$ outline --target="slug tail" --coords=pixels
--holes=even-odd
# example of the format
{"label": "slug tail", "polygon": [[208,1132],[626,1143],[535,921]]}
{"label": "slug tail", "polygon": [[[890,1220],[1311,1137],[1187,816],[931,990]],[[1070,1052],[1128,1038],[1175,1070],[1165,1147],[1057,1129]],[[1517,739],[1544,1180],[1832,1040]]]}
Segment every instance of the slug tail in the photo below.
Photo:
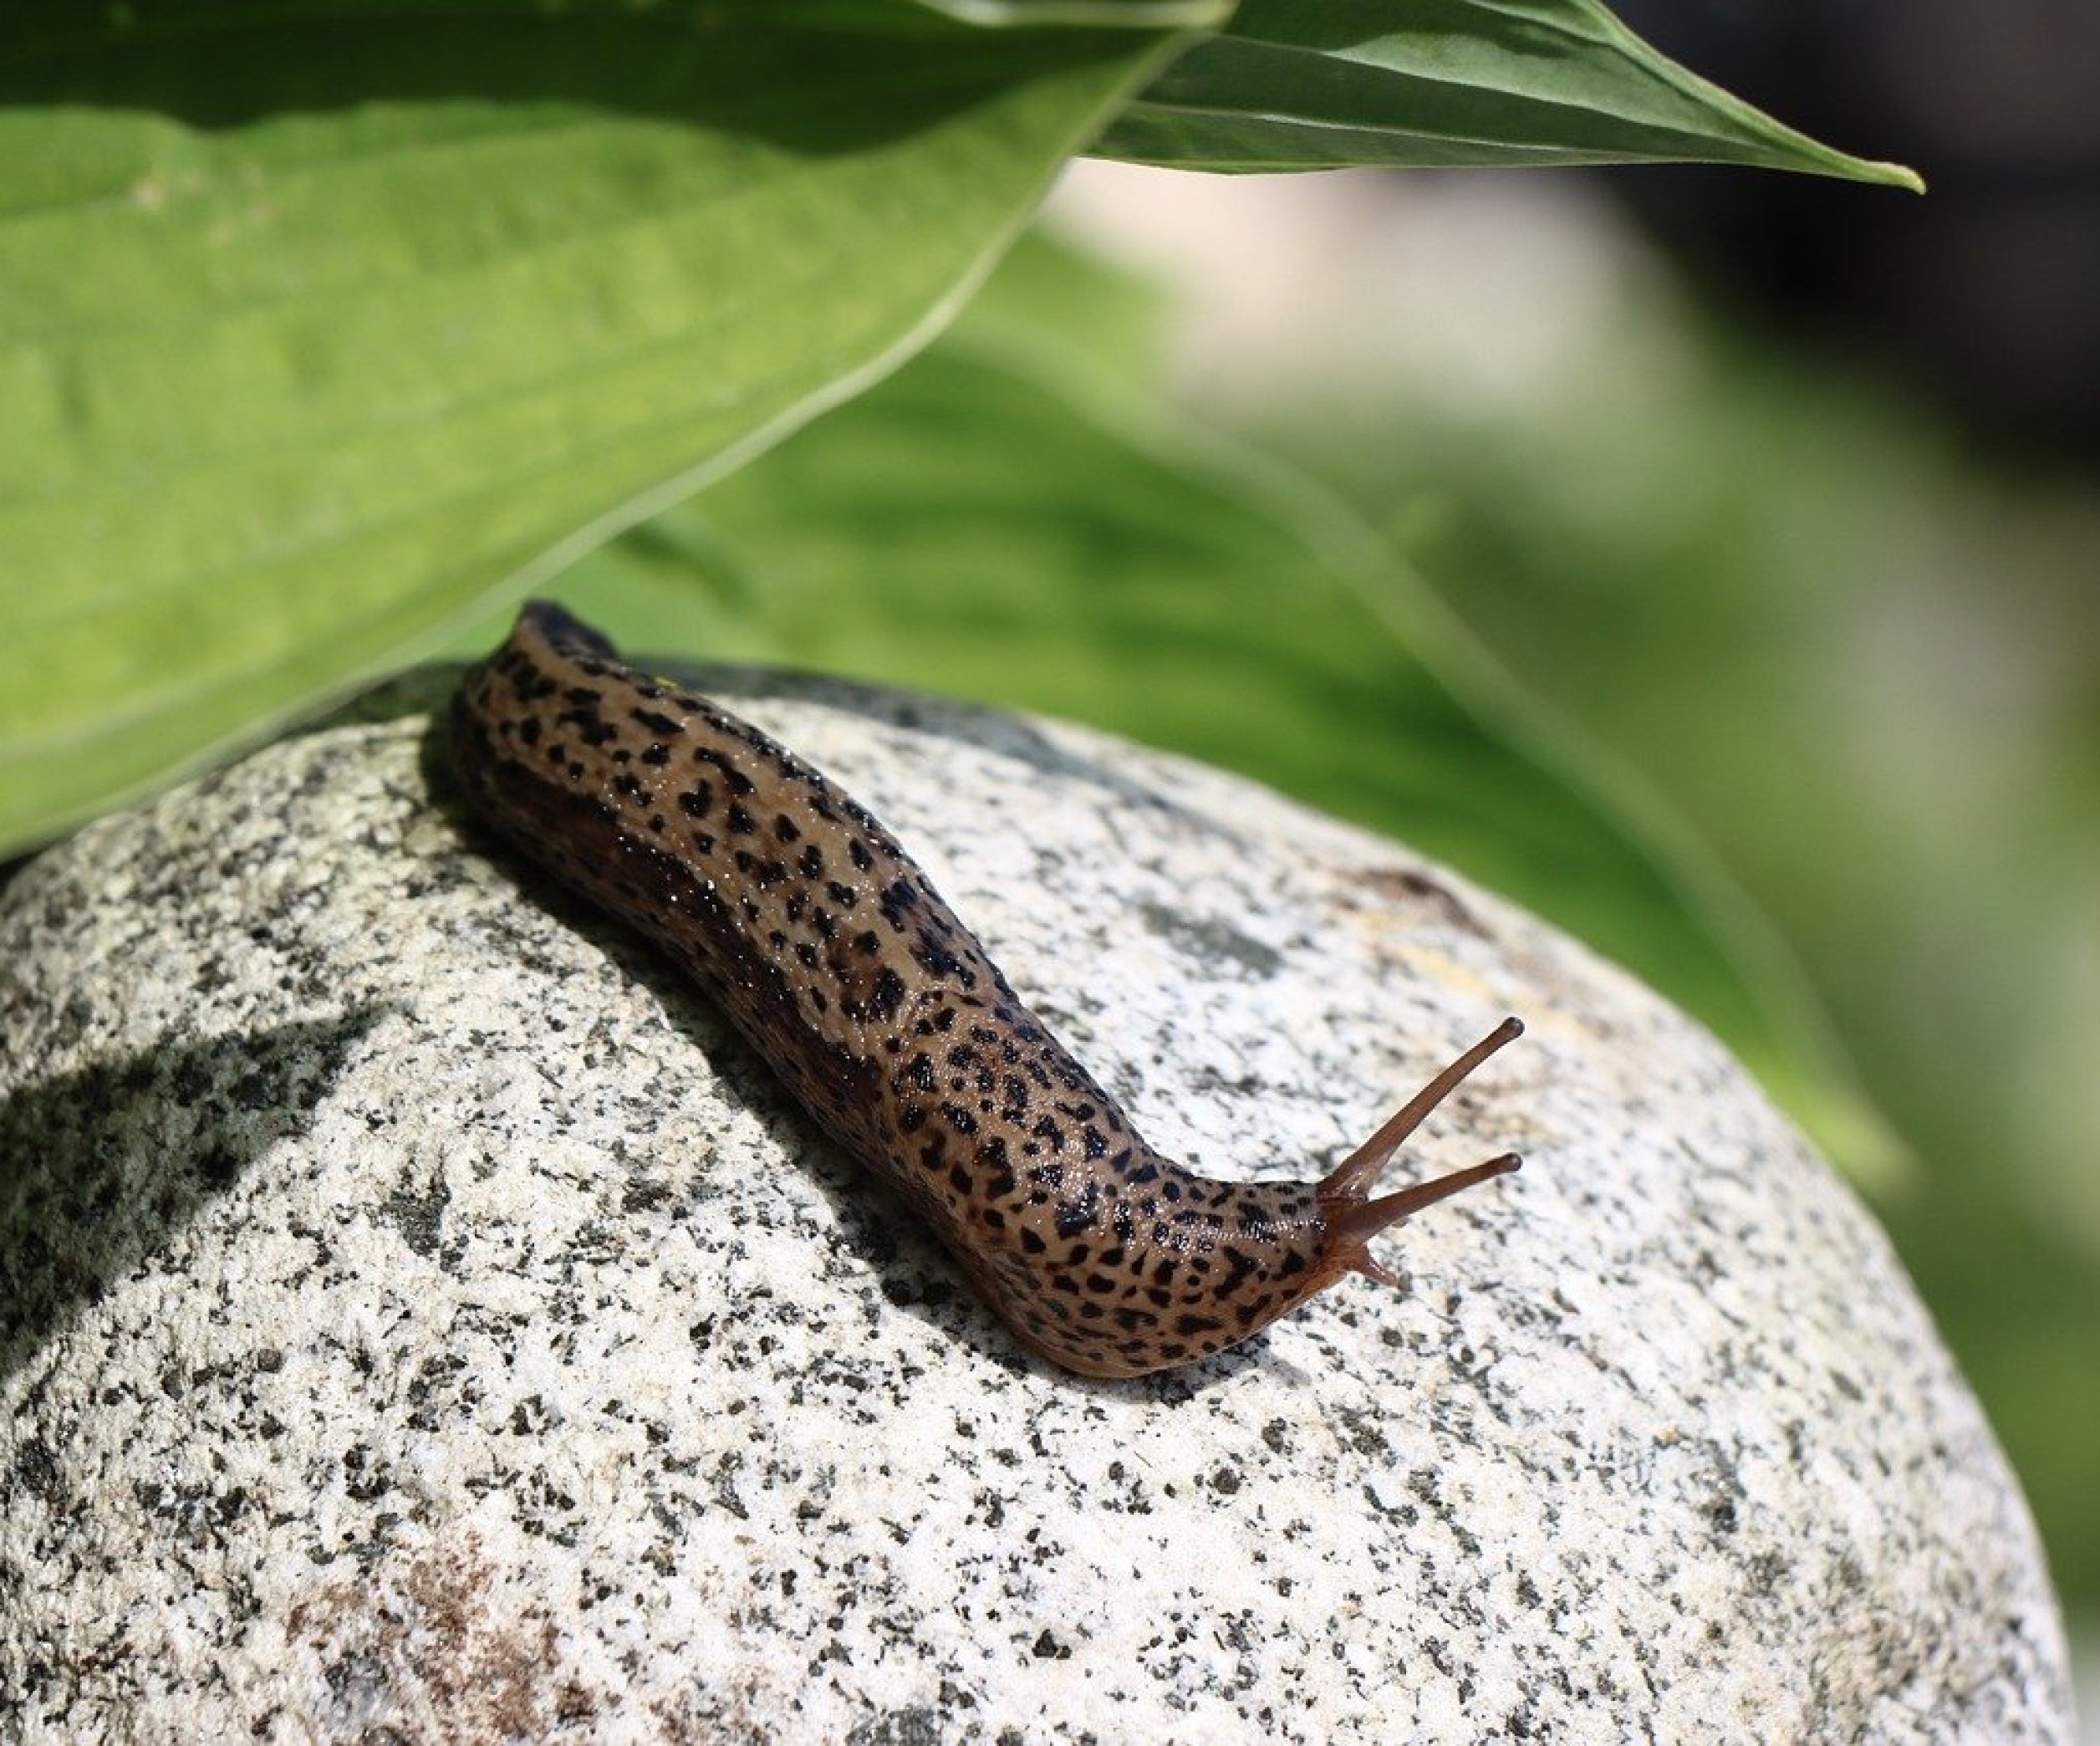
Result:
{"label": "slug tail", "polygon": [[1357,1271],[1389,1287],[1399,1284],[1397,1277],[1372,1258],[1368,1246],[1372,1237],[1402,1223],[1422,1209],[1479,1184],[1521,1168],[1521,1156],[1511,1152],[1374,1199],[1369,1193],[1377,1177],[1406,1139],[1483,1062],[1523,1033],[1522,1022],[1511,1016],[1446,1066],[1368,1141],[1319,1183],[1318,1199],[1327,1227],[1329,1264],[1338,1271]]}

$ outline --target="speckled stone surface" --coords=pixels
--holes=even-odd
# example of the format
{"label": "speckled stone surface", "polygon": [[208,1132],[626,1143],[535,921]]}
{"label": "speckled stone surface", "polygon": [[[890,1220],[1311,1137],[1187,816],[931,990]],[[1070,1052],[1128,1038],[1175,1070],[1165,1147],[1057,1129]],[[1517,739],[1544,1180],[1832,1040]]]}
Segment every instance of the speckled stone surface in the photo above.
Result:
{"label": "speckled stone surface", "polygon": [[1455,1049],[1509,1010],[1532,1025],[1409,1147],[1394,1178],[1519,1147],[1527,1171],[1430,1213],[1381,1251],[1412,1289],[1350,1280],[1236,1353],[1141,1383],[1081,1383],[1024,1355],[899,1209],[829,1151],[710,1008],[630,941],[492,851],[450,811],[421,717],[355,723],[292,740],[48,853],[0,890],[0,1732],[24,1738],[1125,1740],[2067,1738],[2060,1630],[2026,1509],[1989,1432],[1874,1226],[1710,1039],[1623,975],[1449,874],[1230,779],[1083,733],[737,674],[716,691],[841,779],[893,825],[1025,993],[1162,1147],[1211,1171],[1317,1176]]}

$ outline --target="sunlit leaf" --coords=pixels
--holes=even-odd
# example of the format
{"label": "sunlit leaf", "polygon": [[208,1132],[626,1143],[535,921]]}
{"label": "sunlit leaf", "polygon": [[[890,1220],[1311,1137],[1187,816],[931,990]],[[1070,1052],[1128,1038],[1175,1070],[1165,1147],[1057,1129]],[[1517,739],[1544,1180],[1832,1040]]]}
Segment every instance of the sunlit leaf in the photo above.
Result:
{"label": "sunlit leaf", "polygon": [[441,628],[738,461],[884,370],[935,329],[1002,249],[1063,157],[1090,134],[1164,39],[1139,32],[966,30],[908,8],[915,29],[864,35],[793,28],[802,8],[372,4],[354,0],[85,7],[34,3],[0,25],[0,852],[48,833],[427,646]]}

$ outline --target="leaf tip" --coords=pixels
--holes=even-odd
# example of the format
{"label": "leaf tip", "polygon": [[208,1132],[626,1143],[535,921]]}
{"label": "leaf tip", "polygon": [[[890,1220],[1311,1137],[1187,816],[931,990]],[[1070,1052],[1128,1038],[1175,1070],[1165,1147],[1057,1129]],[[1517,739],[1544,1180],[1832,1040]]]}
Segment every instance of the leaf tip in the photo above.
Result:
{"label": "leaf tip", "polygon": [[1856,180],[1899,189],[1923,196],[1928,191],[1928,185],[1923,176],[1909,166],[1892,161],[1853,159],[1848,161],[1849,172]]}

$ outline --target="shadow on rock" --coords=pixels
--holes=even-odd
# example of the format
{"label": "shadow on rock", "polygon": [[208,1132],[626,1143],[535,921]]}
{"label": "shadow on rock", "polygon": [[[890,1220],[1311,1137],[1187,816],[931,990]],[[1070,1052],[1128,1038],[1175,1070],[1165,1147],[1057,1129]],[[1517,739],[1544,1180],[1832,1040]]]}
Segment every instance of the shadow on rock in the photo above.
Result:
{"label": "shadow on rock", "polygon": [[317,1109],[385,1009],[375,1005],[336,1017],[192,1040],[171,1041],[20,1090],[0,1103],[0,1378],[11,1375],[77,1308],[95,1303],[104,1290],[170,1242],[212,1199],[234,1188],[251,1164],[273,1144],[307,1133]]}

